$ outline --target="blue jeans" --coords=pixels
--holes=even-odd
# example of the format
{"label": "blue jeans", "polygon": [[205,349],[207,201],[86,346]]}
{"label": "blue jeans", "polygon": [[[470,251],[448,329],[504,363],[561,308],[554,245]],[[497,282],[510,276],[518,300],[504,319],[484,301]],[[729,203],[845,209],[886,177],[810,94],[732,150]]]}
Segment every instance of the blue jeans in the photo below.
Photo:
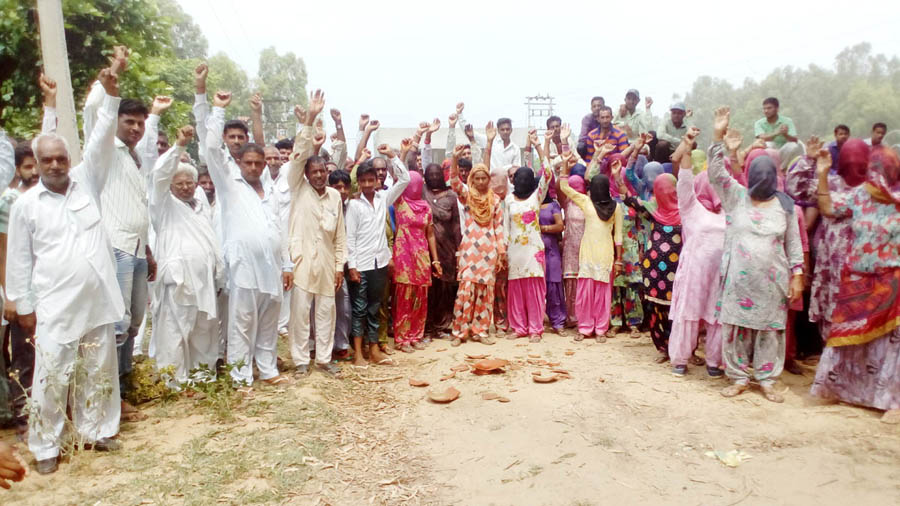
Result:
{"label": "blue jeans", "polygon": [[134,340],[145,314],[148,301],[148,264],[146,260],[114,248],[117,278],[125,306],[125,313],[123,319],[115,324],[115,328],[120,388],[120,392],[124,397],[127,387],[125,379],[132,370],[132,363]]}
{"label": "blue jeans", "polygon": [[382,303],[385,298],[385,290],[388,280],[387,266],[366,271],[360,271],[360,283],[350,283],[350,290],[352,301],[352,315],[351,336],[356,337],[363,337],[367,344],[378,344],[379,314]]}

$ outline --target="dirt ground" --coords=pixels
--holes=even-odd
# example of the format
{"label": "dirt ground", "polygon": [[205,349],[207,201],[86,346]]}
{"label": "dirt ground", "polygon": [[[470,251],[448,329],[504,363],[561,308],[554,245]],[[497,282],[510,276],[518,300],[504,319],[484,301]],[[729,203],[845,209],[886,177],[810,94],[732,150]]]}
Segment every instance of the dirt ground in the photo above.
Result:
{"label": "dirt ground", "polygon": [[[819,401],[807,395],[814,368],[801,377],[785,373],[777,387],[785,393],[785,404],[770,404],[755,389],[731,400],[718,395],[726,380],[708,378],[704,367],[692,367],[685,378],[672,377],[667,366],[652,363],[655,353],[647,336],[635,340],[623,335],[602,344],[549,335],[540,344],[501,340],[491,348],[474,342],[455,349],[442,340],[413,355],[396,355],[399,366],[352,370],[346,365],[344,380],[330,380],[317,373],[286,387],[258,389],[256,397],[233,408],[231,420],[217,420],[215,409],[193,398],[145,405],[150,420],[122,426],[123,451],[113,454],[78,452],[47,478],[32,472],[10,492],[0,491],[1,504],[330,504],[585,505],[618,503],[695,504],[900,504],[900,426],[880,423],[880,412]],[[486,354],[511,361],[502,374],[480,376],[466,370],[442,382],[453,367],[467,362],[466,354]],[[557,363],[572,376],[549,384],[534,383],[531,372],[551,368],[541,362]],[[452,386],[462,394],[448,405],[428,401],[428,393]],[[712,453],[735,451],[744,458],[734,467],[728,467]],[[509,403],[482,399],[485,392],[509,398]],[[408,385],[410,376],[431,383],[419,389]]]}

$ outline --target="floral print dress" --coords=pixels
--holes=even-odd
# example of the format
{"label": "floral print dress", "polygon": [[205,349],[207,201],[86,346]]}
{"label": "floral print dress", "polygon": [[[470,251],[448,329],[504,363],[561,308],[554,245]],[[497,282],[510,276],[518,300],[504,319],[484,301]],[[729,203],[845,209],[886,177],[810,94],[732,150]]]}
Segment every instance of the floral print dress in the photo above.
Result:
{"label": "floral print dress", "polygon": [[549,177],[541,177],[537,188],[528,199],[518,201],[512,193],[506,197],[506,212],[504,218],[508,244],[507,250],[509,269],[508,280],[527,278],[544,278],[545,266],[545,250],[539,223],[540,208],[548,190]]}

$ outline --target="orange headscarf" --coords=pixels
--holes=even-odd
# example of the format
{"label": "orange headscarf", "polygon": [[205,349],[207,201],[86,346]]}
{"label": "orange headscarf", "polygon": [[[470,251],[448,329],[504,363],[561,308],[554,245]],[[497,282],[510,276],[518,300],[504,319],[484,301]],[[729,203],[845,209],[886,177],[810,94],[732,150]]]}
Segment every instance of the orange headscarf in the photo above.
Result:
{"label": "orange headscarf", "polygon": [[490,175],[485,164],[479,163],[472,168],[469,174],[467,182],[468,188],[467,204],[470,212],[475,222],[482,226],[490,226],[493,217],[494,205],[494,192],[490,188],[485,192],[479,192],[473,183],[475,175],[480,172],[485,174],[490,179]]}

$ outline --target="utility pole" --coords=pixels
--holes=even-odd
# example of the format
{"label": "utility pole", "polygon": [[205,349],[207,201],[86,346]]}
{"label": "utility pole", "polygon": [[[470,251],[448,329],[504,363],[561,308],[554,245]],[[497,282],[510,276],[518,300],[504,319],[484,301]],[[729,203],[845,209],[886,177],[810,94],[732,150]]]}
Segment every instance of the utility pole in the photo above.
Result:
{"label": "utility pole", "polygon": [[68,60],[61,0],[37,0],[37,18],[41,44],[41,50],[44,74],[57,82],[57,110],[58,120],[57,133],[62,136],[68,141],[72,167],[81,161],[81,143],[77,128],[76,112]]}

